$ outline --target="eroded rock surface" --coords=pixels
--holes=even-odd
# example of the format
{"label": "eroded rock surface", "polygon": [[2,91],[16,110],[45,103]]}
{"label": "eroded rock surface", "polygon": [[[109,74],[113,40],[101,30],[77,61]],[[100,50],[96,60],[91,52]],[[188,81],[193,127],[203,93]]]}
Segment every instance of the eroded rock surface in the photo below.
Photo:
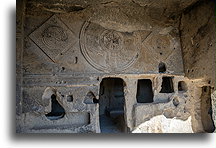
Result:
{"label": "eroded rock surface", "polygon": [[144,0],[94,0],[90,1],[80,0],[28,0],[17,2],[17,30],[16,40],[17,66],[16,71],[17,75],[16,116],[16,129],[18,133],[149,133],[189,133],[214,132],[215,128],[215,49],[215,29],[214,2],[209,0],[160,0],[156,1]]}

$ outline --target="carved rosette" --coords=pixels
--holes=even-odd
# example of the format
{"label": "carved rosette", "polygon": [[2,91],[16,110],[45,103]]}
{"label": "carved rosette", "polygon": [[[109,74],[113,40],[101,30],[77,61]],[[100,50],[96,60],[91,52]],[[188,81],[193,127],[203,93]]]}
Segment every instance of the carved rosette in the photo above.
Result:
{"label": "carved rosette", "polygon": [[86,21],[83,26],[81,30],[80,39],[81,52],[90,65],[91,65],[95,68],[100,71],[107,72],[121,72],[127,69],[132,65],[135,63],[138,58],[141,45],[141,40],[138,32],[133,32],[130,33],[120,32],[113,30],[106,29],[99,25],[89,22],[91,21]]}
{"label": "carved rosette", "polygon": [[39,46],[42,51],[54,62],[58,60],[58,56],[62,53],[67,51],[75,42],[75,37],[74,35],[68,28],[58,17],[54,15],[42,25],[37,29],[33,32],[31,33],[29,37],[35,42],[37,46]]}

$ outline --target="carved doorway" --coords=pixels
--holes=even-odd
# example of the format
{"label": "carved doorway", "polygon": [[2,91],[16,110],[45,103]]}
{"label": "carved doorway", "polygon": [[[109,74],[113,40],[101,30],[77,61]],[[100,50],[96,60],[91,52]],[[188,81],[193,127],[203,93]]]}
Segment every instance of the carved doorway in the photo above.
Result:
{"label": "carved doorway", "polygon": [[124,106],[125,102],[124,91],[124,82],[122,79],[118,78],[104,78],[101,83],[100,85],[100,89],[99,108],[99,112],[100,128],[102,133],[122,133],[126,131],[126,127],[124,115]]}

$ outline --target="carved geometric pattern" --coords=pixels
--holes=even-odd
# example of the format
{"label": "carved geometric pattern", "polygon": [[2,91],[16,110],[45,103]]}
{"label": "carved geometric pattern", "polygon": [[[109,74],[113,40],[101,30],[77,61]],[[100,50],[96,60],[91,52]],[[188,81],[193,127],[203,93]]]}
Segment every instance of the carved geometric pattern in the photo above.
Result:
{"label": "carved geometric pattern", "polygon": [[33,40],[35,44],[39,46],[42,51],[54,62],[55,62],[60,54],[66,51],[76,42],[74,34],[70,31],[66,25],[56,16],[55,15],[51,17],[51,18],[29,35],[29,37]]}
{"label": "carved geometric pattern", "polygon": [[141,46],[141,40],[140,36],[138,32],[134,32],[130,33],[120,32],[113,30],[106,29],[99,25],[89,22],[91,21],[86,21],[83,26],[81,30],[80,39],[80,43],[81,51],[87,62],[95,68],[100,71],[107,72],[120,72],[127,69],[128,68],[137,61],[139,54]]}
{"label": "carved geometric pattern", "polygon": [[145,47],[151,50],[152,52],[152,58],[154,58],[158,61],[165,61],[171,54],[176,48],[173,41],[172,42],[172,37],[169,35],[162,35],[158,33],[158,34],[154,32],[155,33],[152,33],[145,39],[143,43]]}

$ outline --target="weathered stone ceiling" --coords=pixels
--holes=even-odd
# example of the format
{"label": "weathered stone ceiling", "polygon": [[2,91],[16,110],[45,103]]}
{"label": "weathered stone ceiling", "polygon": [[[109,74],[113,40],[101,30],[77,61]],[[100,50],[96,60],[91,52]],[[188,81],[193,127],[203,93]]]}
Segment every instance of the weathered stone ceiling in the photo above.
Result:
{"label": "weathered stone ceiling", "polygon": [[38,10],[38,8],[44,9],[51,12],[62,13],[76,11],[80,11],[90,7],[102,5],[108,5],[106,6],[113,5],[121,5],[121,7],[128,6],[133,6],[140,7],[144,8],[146,12],[150,14],[153,18],[161,19],[161,15],[162,16],[170,17],[176,14],[193,5],[199,1],[200,0],[60,0],[62,1],[56,0],[30,0],[28,6],[36,6]]}

